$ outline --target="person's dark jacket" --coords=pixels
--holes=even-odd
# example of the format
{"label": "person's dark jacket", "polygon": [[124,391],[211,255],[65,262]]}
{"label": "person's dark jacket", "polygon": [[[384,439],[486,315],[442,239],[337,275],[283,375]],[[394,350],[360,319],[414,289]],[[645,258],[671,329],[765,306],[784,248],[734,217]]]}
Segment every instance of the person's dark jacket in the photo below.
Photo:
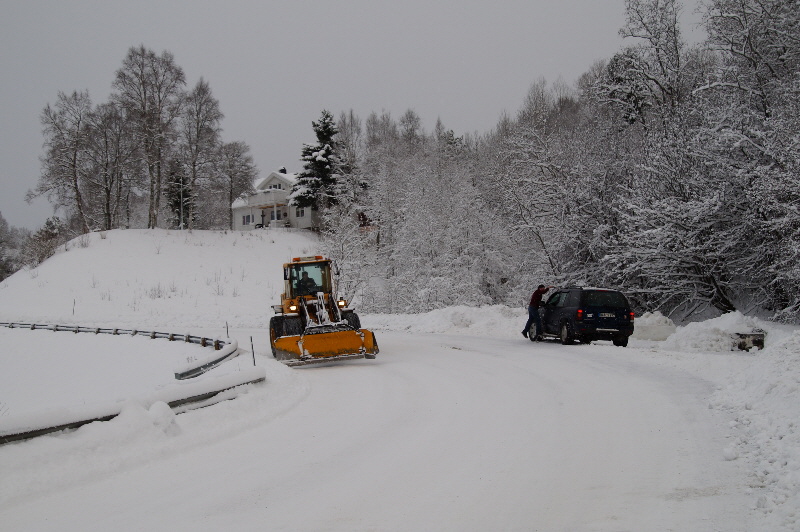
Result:
{"label": "person's dark jacket", "polygon": [[545,287],[535,290],[532,295],[529,306],[536,308],[540,308],[543,296],[549,289]]}

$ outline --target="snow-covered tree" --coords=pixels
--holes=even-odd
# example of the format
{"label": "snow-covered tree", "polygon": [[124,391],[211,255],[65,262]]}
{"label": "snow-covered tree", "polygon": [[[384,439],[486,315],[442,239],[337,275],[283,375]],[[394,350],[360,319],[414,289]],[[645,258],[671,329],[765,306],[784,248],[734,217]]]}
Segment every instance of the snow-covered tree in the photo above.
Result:
{"label": "snow-covered tree", "polygon": [[88,151],[90,133],[89,118],[92,111],[92,103],[87,91],[74,92],[69,95],[59,91],[56,103],[52,107],[48,104],[42,112],[41,121],[45,138],[45,153],[42,159],[42,172],[36,189],[28,193],[27,197],[29,201],[38,196],[45,195],[57,208],[62,207],[76,216],[84,233],[91,229],[84,196],[85,182],[90,166]]}
{"label": "snow-covered tree", "polygon": [[140,147],[140,154],[149,179],[148,192],[148,229],[157,227],[161,203],[163,179],[173,140],[176,133],[176,123],[181,111],[184,98],[185,77],[182,68],[175,63],[173,55],[166,50],[159,55],[143,46],[130,48],[121,67],[116,73],[113,99],[121,105],[132,125],[136,140]]}
{"label": "snow-covered tree", "polygon": [[179,229],[192,229],[196,211],[195,196],[192,192],[194,190],[191,184],[191,180],[182,161],[175,159],[171,159],[167,166],[166,176],[165,197],[167,201],[167,206],[171,215],[171,227]]}
{"label": "snow-covered tree", "polygon": [[[201,199],[211,193],[210,186],[213,175],[213,165],[220,141],[221,122],[223,117],[218,100],[213,95],[209,84],[202,77],[185,98],[183,109],[179,119],[179,138],[177,150],[177,156],[184,168],[178,192],[184,203],[185,218],[180,226],[190,229],[194,229],[198,216],[197,210],[207,203]],[[170,166],[172,176],[176,175],[176,168]],[[175,190],[175,183],[171,182],[167,185]],[[173,198],[172,205],[176,204]]]}
{"label": "snow-covered tree", "polygon": [[302,151],[303,171],[298,174],[298,179],[289,197],[292,205],[300,207],[310,207],[315,210],[320,210],[330,207],[336,203],[338,176],[337,170],[338,160],[335,137],[337,133],[336,125],[332,114],[324,109],[318,122],[312,122],[312,126],[318,141],[313,144],[304,144]]}
{"label": "snow-covered tree", "polygon": [[125,119],[123,111],[114,102],[97,105],[90,116],[90,133],[88,155],[91,160],[91,167],[86,176],[87,190],[86,199],[93,228],[108,230],[130,225],[130,212],[133,188],[141,186],[142,173],[137,156],[137,146],[132,137],[129,123]]}
{"label": "snow-covered tree", "polygon": [[60,218],[54,216],[47,219],[44,225],[38,230],[26,241],[22,250],[22,261],[29,266],[35,267],[54,254],[59,245],[66,243],[71,237],[64,223]]}
{"label": "snow-covered tree", "polygon": [[233,229],[234,225],[232,204],[237,199],[245,195],[254,193],[253,184],[258,172],[251,155],[249,146],[245,142],[239,141],[223,143],[219,148],[216,158],[215,168],[217,176],[218,188],[223,192],[220,196],[227,206],[221,212],[228,212],[228,228]]}

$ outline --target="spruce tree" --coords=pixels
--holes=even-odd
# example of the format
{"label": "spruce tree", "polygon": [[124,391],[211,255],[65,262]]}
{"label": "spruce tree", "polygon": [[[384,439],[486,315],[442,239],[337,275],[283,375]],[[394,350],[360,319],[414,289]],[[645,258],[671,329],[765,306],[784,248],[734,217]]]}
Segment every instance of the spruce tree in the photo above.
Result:
{"label": "spruce tree", "polygon": [[335,204],[336,188],[338,176],[336,146],[334,139],[337,131],[332,114],[326,110],[323,110],[319,122],[311,122],[318,141],[314,144],[305,144],[302,151],[302,160],[304,164],[304,169],[298,176],[298,182],[294,185],[290,197],[293,205],[300,207],[310,207],[316,210],[326,208]]}

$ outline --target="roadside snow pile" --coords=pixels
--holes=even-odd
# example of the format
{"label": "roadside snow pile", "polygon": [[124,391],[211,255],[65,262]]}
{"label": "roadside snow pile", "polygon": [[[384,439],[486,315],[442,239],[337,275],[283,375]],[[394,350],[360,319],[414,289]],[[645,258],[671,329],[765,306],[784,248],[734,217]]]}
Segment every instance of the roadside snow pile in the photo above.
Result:
{"label": "roadside snow pile", "polygon": [[757,318],[745,316],[739,312],[733,312],[706,321],[693,323],[680,327],[666,339],[663,348],[667,350],[690,352],[710,352],[731,351],[733,337],[734,333],[748,333],[758,329],[767,330],[767,324]]}
{"label": "roadside snow pile", "polygon": [[220,353],[209,347],[204,348],[197,344],[161,339],[150,339],[142,336],[81,334],[0,327],[0,343],[3,347],[0,376],[0,437],[116,415],[125,402],[134,401],[148,407],[157,402],[171,403],[236,386],[265,376],[264,367],[253,367],[249,357],[240,357],[228,361],[199,377],[181,381],[174,379],[175,367],[184,365],[190,360],[201,360],[209,354]]}
{"label": "roadside snow pile", "polygon": [[751,484],[757,497],[757,509],[764,512],[775,528],[782,527],[792,530],[800,530],[800,429],[797,421],[800,416],[800,331],[788,332],[775,325],[769,333],[765,350],[757,352],[751,365],[731,378],[729,386],[716,392],[714,406],[731,414],[734,439],[730,450],[747,462],[754,478]]}
{"label": "roadside snow pile", "polygon": [[653,312],[646,312],[640,316],[635,316],[633,338],[652,341],[661,341],[665,340],[676,331],[676,325],[671,319],[665,316],[659,311]]}
{"label": "roadside snow pile", "polygon": [[[362,316],[362,320],[372,328],[393,331],[409,331],[444,334],[463,333],[495,337],[517,337],[528,317],[526,308],[515,309],[500,304],[480,307],[455,306],[419,314],[394,314],[390,315],[378,314]],[[673,321],[657,311],[652,313],[648,312],[636,317],[633,338],[642,340],[659,341],[664,340],[677,330]]]}
{"label": "roadside snow pile", "polygon": [[515,309],[502,305],[493,305],[480,307],[455,306],[419,314],[373,314],[362,316],[362,323],[372,329],[391,331],[412,331],[422,333],[453,334],[462,332],[481,336],[500,337],[518,336],[527,319],[527,311],[523,309]]}

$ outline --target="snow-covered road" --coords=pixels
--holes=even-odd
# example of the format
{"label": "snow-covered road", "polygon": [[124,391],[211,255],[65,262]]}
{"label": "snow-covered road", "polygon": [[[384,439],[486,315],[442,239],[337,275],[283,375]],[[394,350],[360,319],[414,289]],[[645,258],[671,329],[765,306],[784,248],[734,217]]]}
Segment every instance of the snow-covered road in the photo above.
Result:
{"label": "snow-covered road", "polygon": [[743,496],[746,476],[739,462],[723,460],[724,422],[707,406],[712,384],[684,371],[655,362],[642,348],[618,348],[600,342],[589,346],[563,346],[553,343],[533,344],[523,339],[379,332],[379,359],[289,370],[271,359],[263,330],[238,331],[241,346],[254,335],[258,363],[267,369],[267,381],[235,400],[177,416],[158,408],[128,407],[115,421],[87,426],[66,437],[49,437],[1,448],[0,519],[5,530],[293,530],[503,530],[582,531],[747,530],[749,503]]}

